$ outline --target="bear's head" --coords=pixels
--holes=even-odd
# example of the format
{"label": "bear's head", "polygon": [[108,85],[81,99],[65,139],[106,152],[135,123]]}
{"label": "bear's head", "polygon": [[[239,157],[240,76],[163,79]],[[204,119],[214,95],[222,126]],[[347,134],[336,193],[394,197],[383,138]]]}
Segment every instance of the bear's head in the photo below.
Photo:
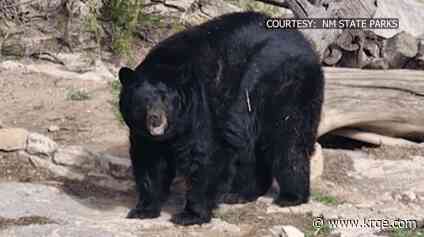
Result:
{"label": "bear's head", "polygon": [[150,80],[147,75],[144,75],[140,72],[124,67],[119,70],[119,78],[122,85],[119,104],[122,116],[125,122],[132,132],[148,137],[153,140],[163,141],[174,136],[176,132],[177,111],[179,106],[177,89],[158,80]]}

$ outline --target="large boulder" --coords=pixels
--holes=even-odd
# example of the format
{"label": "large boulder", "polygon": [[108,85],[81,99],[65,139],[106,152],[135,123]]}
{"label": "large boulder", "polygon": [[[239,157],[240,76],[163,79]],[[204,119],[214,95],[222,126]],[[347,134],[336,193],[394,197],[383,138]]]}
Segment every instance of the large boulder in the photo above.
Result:
{"label": "large boulder", "polygon": [[374,18],[395,18],[399,19],[400,24],[399,29],[385,30],[373,30],[376,34],[385,38],[389,38],[403,31],[405,31],[416,37],[424,33],[424,2],[420,0],[377,0],[378,7]]}
{"label": "large boulder", "polygon": [[387,40],[384,48],[384,52],[385,58],[388,62],[391,68],[404,68],[407,62],[418,55],[418,42],[417,38],[410,34],[406,32],[402,32],[397,34],[393,37]]}

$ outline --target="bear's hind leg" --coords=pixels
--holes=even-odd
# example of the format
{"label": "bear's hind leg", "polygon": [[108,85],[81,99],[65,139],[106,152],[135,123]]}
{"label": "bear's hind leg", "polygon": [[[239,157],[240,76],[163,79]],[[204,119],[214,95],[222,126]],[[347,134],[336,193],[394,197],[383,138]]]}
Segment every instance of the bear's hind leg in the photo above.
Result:
{"label": "bear's hind leg", "polygon": [[257,197],[261,196],[266,194],[269,189],[271,188],[273,179],[272,168],[272,154],[269,150],[268,144],[262,145],[258,144],[255,150],[256,156],[256,191]]}
{"label": "bear's hind leg", "polygon": [[281,127],[274,130],[273,139],[273,175],[277,180],[280,187],[280,192],[274,202],[280,206],[293,206],[302,204],[308,202],[310,194],[310,157],[314,150],[314,146],[316,133],[316,123],[310,111],[306,110],[299,110],[291,108],[289,116],[277,125]]}
{"label": "bear's hind leg", "polygon": [[249,202],[256,200],[258,196],[257,188],[256,175],[256,163],[254,155],[255,154],[249,153],[235,161],[233,165],[234,175],[233,180],[232,178],[231,188],[229,192],[222,195],[221,198],[222,202],[229,204],[237,204]]}
{"label": "bear's hind leg", "polygon": [[258,143],[255,147],[254,153],[245,155],[244,157],[239,157],[240,161],[235,164],[234,167],[235,176],[233,180],[230,192],[221,196],[221,200],[225,203],[230,204],[244,203],[254,201],[259,197],[263,195],[268,191],[272,184],[273,177],[272,172],[272,152],[269,151],[269,147],[265,142]]}
{"label": "bear's hind leg", "polygon": [[234,104],[228,114],[224,136],[230,148],[225,156],[231,161],[229,169],[234,171],[230,173],[229,179],[231,183],[231,187],[229,191],[222,195],[220,200],[225,203],[229,204],[244,203],[256,200],[262,193],[262,189],[261,185],[262,181],[257,179],[257,175],[262,166],[257,162],[262,162],[257,159],[257,151],[256,147],[258,142],[258,138],[257,113],[250,113],[247,109],[244,98],[245,97],[240,98],[238,103]]}
{"label": "bear's hind leg", "polygon": [[273,174],[279,183],[280,189],[279,194],[275,200],[275,203],[281,206],[286,206],[299,205],[308,201],[310,194],[310,157],[314,151],[314,145],[316,141],[317,132],[320,120],[323,99],[324,79],[321,67],[316,58],[310,55],[306,54],[287,59],[281,67],[282,69],[281,74],[277,73],[273,75],[277,78],[280,77],[284,79],[279,89],[275,91],[275,97],[270,101],[270,105],[267,110],[267,114],[270,119],[267,129],[269,137],[272,139],[273,165]]}

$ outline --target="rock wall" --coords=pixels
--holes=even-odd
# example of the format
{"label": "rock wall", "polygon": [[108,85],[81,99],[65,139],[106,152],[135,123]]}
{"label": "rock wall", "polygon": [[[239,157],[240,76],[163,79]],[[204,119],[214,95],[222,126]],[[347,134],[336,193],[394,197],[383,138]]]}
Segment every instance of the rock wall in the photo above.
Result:
{"label": "rock wall", "polygon": [[129,159],[122,158],[90,151],[83,147],[79,146],[61,146],[47,137],[41,134],[28,132],[27,130],[19,128],[4,128],[0,130],[0,151],[11,152],[17,152],[21,163],[30,163],[35,169],[43,169],[49,171],[53,178],[64,180],[83,181],[103,188],[125,192],[134,191],[134,185],[132,179],[131,167]]}
{"label": "rock wall", "polygon": [[100,0],[81,1],[79,0],[35,0],[31,1],[25,0],[3,0],[0,4],[0,37],[2,38],[1,47],[1,53],[3,57],[22,57],[27,56],[46,57],[53,61],[61,61],[53,55],[61,53],[86,52],[94,52],[98,47],[95,30],[89,24],[89,20],[102,5]]}

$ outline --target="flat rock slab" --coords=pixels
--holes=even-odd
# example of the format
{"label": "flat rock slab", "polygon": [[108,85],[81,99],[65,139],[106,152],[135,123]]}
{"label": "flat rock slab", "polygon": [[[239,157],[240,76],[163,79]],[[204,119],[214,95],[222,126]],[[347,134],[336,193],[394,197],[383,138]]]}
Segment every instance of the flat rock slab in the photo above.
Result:
{"label": "flat rock slab", "polygon": [[1,129],[1,124],[0,126],[0,150],[3,151],[12,151],[25,149],[27,140],[28,132],[27,130],[19,128],[5,128]]}
{"label": "flat rock slab", "polygon": [[95,154],[80,146],[69,146],[65,148],[60,147],[55,154],[53,160],[56,164],[67,166],[82,168],[87,169],[93,169],[95,165],[94,160]]}
{"label": "flat rock slab", "polygon": [[187,228],[175,227],[169,220],[170,214],[166,213],[162,213],[161,217],[150,220],[132,220],[124,218],[128,211],[128,203],[113,199],[101,200],[92,197],[83,199],[67,194],[57,187],[40,184],[22,183],[11,183],[0,183],[0,191],[2,199],[0,203],[0,219],[8,219],[15,220],[25,217],[42,217],[48,219],[51,223],[43,224],[15,225],[6,226],[5,228],[0,227],[0,236],[21,237],[38,236],[51,237],[55,236],[68,237],[84,237],[135,236],[173,236],[174,233],[179,233],[185,236],[240,236],[242,233],[237,226],[215,219],[209,224],[201,226],[195,226]]}

